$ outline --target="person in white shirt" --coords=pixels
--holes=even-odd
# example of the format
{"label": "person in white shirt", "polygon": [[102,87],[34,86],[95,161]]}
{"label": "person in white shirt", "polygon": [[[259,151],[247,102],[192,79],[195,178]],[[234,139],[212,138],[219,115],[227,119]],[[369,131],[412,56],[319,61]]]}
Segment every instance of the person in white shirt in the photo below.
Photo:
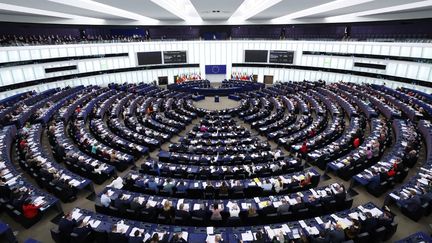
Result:
{"label": "person in white shirt", "polygon": [[274,186],[273,184],[276,193],[279,193],[283,188],[283,182],[281,178],[280,177],[274,182]]}
{"label": "person in white shirt", "polygon": [[116,177],[118,178],[114,179],[110,185],[112,186],[110,187],[113,187],[117,189],[121,189],[123,186],[123,179],[120,177]]}
{"label": "person in white shirt", "polygon": [[235,203],[229,208],[230,217],[239,217],[240,210],[238,205],[239,204]]}
{"label": "person in white shirt", "polygon": [[109,196],[108,195],[108,191],[107,191],[103,194],[102,195],[100,201],[103,206],[105,207],[109,207],[111,202],[111,200]]}

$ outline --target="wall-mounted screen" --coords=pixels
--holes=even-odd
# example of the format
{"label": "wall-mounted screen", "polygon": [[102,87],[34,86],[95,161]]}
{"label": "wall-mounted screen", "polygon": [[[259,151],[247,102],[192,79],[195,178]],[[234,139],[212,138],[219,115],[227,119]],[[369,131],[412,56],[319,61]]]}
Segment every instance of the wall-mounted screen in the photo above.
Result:
{"label": "wall-mounted screen", "polygon": [[165,64],[178,63],[187,63],[187,55],[186,51],[165,51],[163,52],[164,62]]}
{"label": "wall-mounted screen", "polygon": [[384,70],[386,69],[386,65],[379,64],[367,63],[354,62],[354,67],[370,68]]}
{"label": "wall-mounted screen", "polygon": [[269,59],[269,63],[282,63],[293,64],[294,56],[294,51],[287,51],[271,50],[270,52]]}
{"label": "wall-mounted screen", "polygon": [[63,71],[75,70],[77,69],[77,65],[71,65],[69,66],[65,66],[49,68],[45,68],[45,72],[48,73],[58,72]]}
{"label": "wall-mounted screen", "polygon": [[158,64],[162,64],[162,54],[159,50],[159,52],[138,52],[137,55],[138,65],[147,65]]}
{"label": "wall-mounted screen", "polygon": [[266,50],[245,50],[245,62],[262,62],[266,63],[267,61],[268,51]]}

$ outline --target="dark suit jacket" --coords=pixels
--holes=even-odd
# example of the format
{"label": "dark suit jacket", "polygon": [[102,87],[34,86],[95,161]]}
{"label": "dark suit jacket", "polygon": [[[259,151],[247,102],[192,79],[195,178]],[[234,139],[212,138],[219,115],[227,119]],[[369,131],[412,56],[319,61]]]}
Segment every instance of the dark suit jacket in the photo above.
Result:
{"label": "dark suit jacket", "polygon": [[116,198],[118,199],[115,199],[114,204],[114,206],[120,210],[120,211],[124,211],[126,208],[126,201],[119,199],[121,198]]}
{"label": "dark suit jacket", "polygon": [[83,227],[78,227],[74,228],[72,232],[78,235],[79,238],[83,237],[91,232],[91,230],[90,226],[87,226]]}
{"label": "dark suit jacket", "polygon": [[188,220],[190,217],[190,213],[184,210],[176,210],[175,215],[175,216],[180,217],[182,217],[183,220]]}
{"label": "dark suit jacket", "polygon": [[368,218],[362,222],[362,228],[361,226],[362,232],[367,232],[371,233],[372,232],[377,228],[378,224],[378,219],[374,218]]}
{"label": "dark suit jacket", "polygon": [[135,201],[131,201],[130,205],[130,209],[137,211],[138,211],[144,208],[145,206],[146,205],[140,204],[139,203]]}
{"label": "dark suit jacket", "polygon": [[142,237],[129,237],[128,242],[129,243],[141,243],[143,242],[143,238],[145,237],[140,236]]}
{"label": "dark suit jacket", "polygon": [[70,220],[65,218],[61,218],[58,224],[58,228],[61,233],[65,235],[69,235],[74,229],[77,225],[77,223],[75,219]]}
{"label": "dark suit jacket", "polygon": [[192,211],[192,216],[201,218],[206,219],[207,215],[207,212],[205,210],[199,209],[200,210],[196,210]]}
{"label": "dark suit jacket", "polygon": [[279,206],[277,210],[278,214],[288,213],[290,209],[290,205],[288,204],[283,204]]}
{"label": "dark suit jacket", "polygon": [[345,239],[345,234],[343,230],[338,230],[336,229],[331,231],[330,230],[329,237],[332,243],[339,243],[344,241]]}
{"label": "dark suit jacket", "polygon": [[108,235],[108,243],[127,243],[128,241],[128,239],[125,234],[119,233],[109,232]]}
{"label": "dark suit jacket", "polygon": [[270,214],[275,213],[277,212],[276,208],[272,205],[269,205],[265,207],[262,210],[263,217],[264,216]]}

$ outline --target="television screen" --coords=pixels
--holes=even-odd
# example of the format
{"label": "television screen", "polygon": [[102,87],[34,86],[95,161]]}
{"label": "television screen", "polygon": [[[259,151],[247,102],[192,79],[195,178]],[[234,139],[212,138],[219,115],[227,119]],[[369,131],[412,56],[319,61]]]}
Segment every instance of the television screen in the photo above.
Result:
{"label": "television screen", "polygon": [[187,63],[186,51],[165,51],[163,52],[164,62],[165,64],[176,63]]}
{"label": "television screen", "polygon": [[262,62],[266,63],[267,61],[268,51],[266,50],[245,50],[245,62]]}
{"label": "television screen", "polygon": [[294,51],[287,51],[271,50],[270,53],[269,59],[269,63],[282,63],[293,64],[294,56]]}
{"label": "television screen", "polygon": [[138,52],[137,55],[138,65],[147,65],[158,64],[162,64],[162,55],[160,51],[158,52]]}

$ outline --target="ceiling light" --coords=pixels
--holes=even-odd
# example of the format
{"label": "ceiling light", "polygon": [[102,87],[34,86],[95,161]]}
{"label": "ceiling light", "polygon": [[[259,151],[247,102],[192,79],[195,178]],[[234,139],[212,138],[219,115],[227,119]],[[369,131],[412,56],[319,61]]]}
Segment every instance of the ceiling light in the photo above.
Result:
{"label": "ceiling light", "polygon": [[105,4],[97,2],[90,0],[49,0],[49,1],[65,5],[72,6],[78,8],[85,9],[91,11],[98,12],[106,14],[134,20],[141,21],[148,23],[156,23],[160,21],[135,13],[131,12],[115,7]]}
{"label": "ceiling light", "polygon": [[190,1],[191,0],[151,0],[151,1],[187,22],[195,23],[198,22],[202,22],[202,19],[193,5]]}
{"label": "ceiling light", "polygon": [[329,17],[325,18],[326,21],[334,21],[347,20],[347,19],[360,17],[385,13],[394,12],[405,10],[420,8],[432,6],[432,0],[425,0],[427,1],[423,1],[405,4],[388,7],[383,8],[364,11],[341,15]]}
{"label": "ceiling light", "polygon": [[310,8],[298,11],[287,15],[272,19],[271,22],[277,23],[286,22],[295,19],[313,15],[326,12],[353,6],[373,1],[374,0],[338,0],[330,2]]}
{"label": "ceiling light", "polygon": [[242,22],[254,16],[272,6],[273,6],[282,1],[283,0],[245,0],[237,9],[233,14],[228,20],[228,22]]}
{"label": "ceiling light", "polygon": [[18,12],[22,13],[39,15],[46,16],[61,18],[68,19],[72,19],[86,21],[90,21],[94,23],[97,22],[104,22],[105,20],[97,18],[86,17],[78,15],[68,14],[60,12],[55,11],[51,11],[33,8],[20,6],[16,5],[1,3],[0,4],[0,9],[8,11]]}

